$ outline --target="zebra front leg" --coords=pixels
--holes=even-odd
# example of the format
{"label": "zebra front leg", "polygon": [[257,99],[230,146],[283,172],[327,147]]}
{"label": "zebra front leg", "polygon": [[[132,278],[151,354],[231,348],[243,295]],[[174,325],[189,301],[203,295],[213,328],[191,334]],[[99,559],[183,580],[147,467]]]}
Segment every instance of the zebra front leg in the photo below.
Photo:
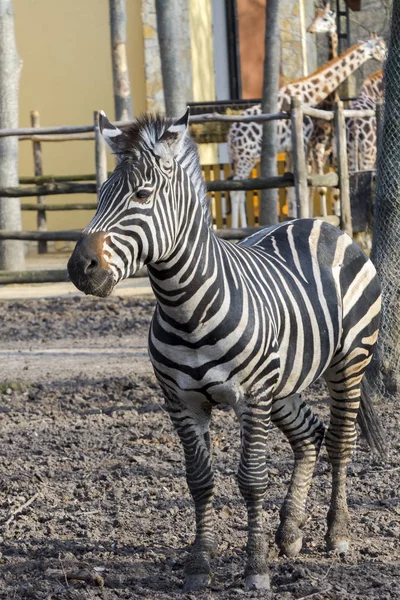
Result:
{"label": "zebra front leg", "polygon": [[285,434],[294,452],[295,462],[291,480],[288,491],[280,512],[280,523],[276,536],[276,542],[282,554],[291,557],[295,556],[301,551],[303,535],[302,530],[307,521],[307,516],[305,508],[308,493],[312,478],[315,465],[324,436],[324,425],[317,418],[312,411],[302,400],[300,395],[296,395],[274,402],[271,415],[273,423]]}
{"label": "zebra front leg", "polygon": [[265,401],[257,404],[253,403],[246,403],[243,411],[239,414],[242,436],[241,458],[238,473],[239,489],[246,503],[248,515],[248,522],[247,565],[245,571],[245,586],[249,589],[270,589],[270,583],[269,570],[267,562],[267,547],[263,525],[263,503],[267,485],[266,444],[268,431],[270,427],[270,417],[271,401]]}
{"label": "zebra front leg", "polygon": [[211,457],[211,443],[208,429],[211,415],[211,407],[207,405],[202,407],[195,415],[178,400],[167,400],[168,412],[181,441],[184,450],[186,465],[186,477],[190,492],[195,504],[196,524],[196,535],[185,568],[185,579],[184,590],[186,591],[204,588],[210,583],[211,578],[210,559],[216,554],[217,546],[214,533],[212,504],[214,485]]}

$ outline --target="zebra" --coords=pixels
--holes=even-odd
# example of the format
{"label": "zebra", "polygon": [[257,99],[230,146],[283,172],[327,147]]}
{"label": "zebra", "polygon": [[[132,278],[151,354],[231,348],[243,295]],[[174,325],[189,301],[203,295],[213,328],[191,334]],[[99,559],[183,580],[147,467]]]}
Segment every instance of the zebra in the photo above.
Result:
{"label": "zebra", "polygon": [[[147,114],[124,129],[116,128],[102,112],[100,122],[101,133],[120,162],[101,189],[97,211],[80,237],[68,263],[69,277],[80,291],[102,297],[109,295],[117,283],[145,265],[157,301],[149,333],[149,354],[168,411],[183,446],[188,486],[195,506],[196,533],[185,567],[185,591],[207,587],[211,576],[210,562],[217,550],[212,507],[214,486],[209,427],[213,407],[226,404],[234,409],[241,428],[241,455],[237,478],[248,512],[247,563],[245,569],[245,586],[249,589],[270,589],[266,539],[263,530],[263,502],[268,486],[266,443],[271,421],[285,434],[293,450],[295,460],[291,481],[281,509],[276,541],[283,555],[295,557],[302,548],[303,528],[307,520],[306,501],[314,468],[324,438],[332,469],[332,493],[327,519],[327,548],[345,554],[349,545],[346,471],[355,447],[357,414],[372,447],[384,452],[384,437],[371,399],[361,392],[362,379],[373,352],[378,333],[381,302],[380,287],[373,264],[347,234],[319,219],[290,220],[262,230],[236,244],[218,238],[211,227],[206,185],[202,177],[197,147],[188,134],[189,109],[178,121]],[[301,397],[301,392],[321,376],[325,377],[331,396],[330,423],[327,429]]]}

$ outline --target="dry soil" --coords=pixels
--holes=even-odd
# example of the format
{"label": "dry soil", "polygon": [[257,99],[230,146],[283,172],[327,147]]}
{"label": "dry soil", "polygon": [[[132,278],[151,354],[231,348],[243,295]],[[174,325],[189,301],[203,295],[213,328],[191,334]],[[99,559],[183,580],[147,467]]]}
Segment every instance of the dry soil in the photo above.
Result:
{"label": "dry soil", "polygon": [[[277,430],[271,430],[268,449],[270,480],[265,506],[266,534],[270,542],[270,560],[273,589],[271,593],[244,592],[242,575],[245,563],[246,513],[235,480],[239,451],[239,430],[233,413],[216,408],[212,428],[216,477],[216,528],[219,539],[219,554],[213,561],[214,578],[207,592],[182,594],[182,572],[188,544],[193,537],[193,509],[186,485],[181,448],[167,415],[146,354],[146,337],[154,302],[150,299],[113,298],[102,300],[84,297],[61,299],[0,301],[0,351],[3,368],[0,389],[0,599],[151,599],[190,598],[223,600],[254,597],[273,598],[277,600],[309,599],[313,600],[400,599],[400,462],[399,407],[382,400],[379,410],[389,441],[389,458],[384,462],[371,454],[362,439],[349,472],[348,496],[351,514],[352,547],[346,559],[324,552],[325,521],[330,491],[330,469],[324,450],[318,463],[308,505],[310,518],[305,531],[303,553],[295,560],[278,557],[273,539],[293,460],[287,442]],[[328,401],[325,386],[318,381],[307,394],[317,413],[326,418]]]}

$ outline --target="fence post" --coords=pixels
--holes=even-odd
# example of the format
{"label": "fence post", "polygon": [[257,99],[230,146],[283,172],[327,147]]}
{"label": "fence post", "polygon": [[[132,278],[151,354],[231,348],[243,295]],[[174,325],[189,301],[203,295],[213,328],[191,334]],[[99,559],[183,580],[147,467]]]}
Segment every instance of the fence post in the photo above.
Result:
{"label": "fence post", "polygon": [[[41,144],[40,142],[32,142],[34,165],[34,172],[35,176],[39,176],[43,175],[43,168]],[[47,231],[47,226],[46,213],[44,209],[37,211],[37,227],[39,231]],[[30,114],[31,126],[36,128],[40,127],[40,118],[39,111],[33,109]],[[46,254],[48,250],[47,245],[47,241],[43,240],[39,240],[38,245],[38,254]],[[44,198],[38,195],[37,200],[38,207],[44,205]]]}
{"label": "fence post", "polygon": [[106,144],[104,139],[100,132],[99,123],[99,112],[94,110],[94,123],[95,145],[95,163],[96,179],[97,195],[99,199],[99,195],[101,186],[106,180],[108,176],[107,167],[107,163]]}
{"label": "fence post", "polygon": [[340,196],[340,223],[341,229],[351,236],[353,235],[351,214],[350,195],[347,152],[346,133],[345,119],[343,113],[343,104],[341,100],[334,103],[334,121],[336,138],[337,154],[338,169]]}
{"label": "fence post", "polygon": [[303,131],[303,113],[299,98],[291,97],[291,126],[292,148],[293,171],[295,188],[295,194],[297,209],[297,215],[289,215],[304,218],[309,216],[308,190],[307,179],[307,171],[304,146]]}
{"label": "fence post", "polygon": [[379,152],[381,140],[382,124],[382,117],[383,99],[381,98],[377,98],[376,101],[376,135],[377,153],[377,157]]}

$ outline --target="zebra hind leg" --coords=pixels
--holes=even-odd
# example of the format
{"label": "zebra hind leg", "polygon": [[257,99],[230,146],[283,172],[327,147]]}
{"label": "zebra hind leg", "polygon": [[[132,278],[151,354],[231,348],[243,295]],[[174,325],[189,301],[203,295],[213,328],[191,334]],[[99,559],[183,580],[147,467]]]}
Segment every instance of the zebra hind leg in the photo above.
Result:
{"label": "zebra hind leg", "polygon": [[356,446],[357,435],[356,428],[356,422],[360,404],[361,388],[361,382],[371,358],[378,331],[373,332],[373,324],[368,332],[362,329],[352,345],[349,344],[346,352],[339,350],[333,360],[325,375],[331,398],[330,423],[326,433],[325,442],[328,454],[332,467],[332,490],[330,506],[327,517],[328,527],[326,537],[327,549],[336,551],[340,554],[345,554],[349,546],[349,536],[348,532],[349,516],[347,502],[346,487],[347,467],[351,460]]}
{"label": "zebra hind leg", "polygon": [[190,492],[195,504],[196,526],[196,535],[185,566],[185,576],[184,591],[200,590],[210,583],[211,578],[210,559],[217,553],[217,545],[214,533],[213,512],[212,505],[214,490],[214,482],[211,458],[211,442],[208,428],[211,416],[211,408],[203,408],[202,412],[195,415],[177,400],[167,399],[167,408],[174,427],[178,434],[184,450],[186,466],[186,476]]}
{"label": "zebra hind leg", "polygon": [[282,554],[291,557],[296,556],[302,548],[303,528],[308,520],[305,508],[308,493],[312,478],[315,465],[324,436],[324,425],[315,415],[312,411],[302,400],[300,395],[296,394],[287,398],[273,402],[271,417],[273,422],[286,436],[294,452],[295,462],[291,480],[288,491],[280,512],[280,523],[276,536],[276,542]]}
{"label": "zebra hind leg", "polygon": [[255,401],[249,398],[239,416],[241,428],[241,455],[238,473],[238,482],[240,491],[246,503],[248,518],[247,564],[245,572],[245,585],[247,589],[270,589],[269,569],[267,563],[267,546],[263,526],[263,503],[267,485],[266,444],[270,421],[271,400],[265,400]]}

